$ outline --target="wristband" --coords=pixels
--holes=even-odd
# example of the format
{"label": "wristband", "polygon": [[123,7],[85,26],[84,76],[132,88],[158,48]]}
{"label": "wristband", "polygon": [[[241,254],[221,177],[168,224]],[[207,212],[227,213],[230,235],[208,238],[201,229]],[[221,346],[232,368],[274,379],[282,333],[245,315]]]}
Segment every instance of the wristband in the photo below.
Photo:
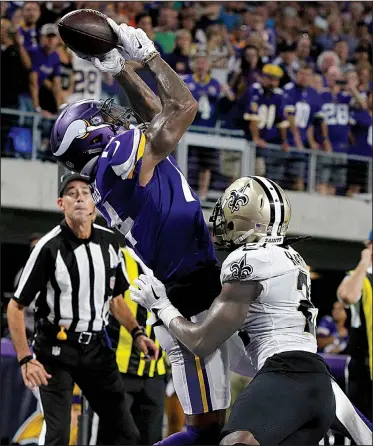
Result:
{"label": "wristband", "polygon": [[26,364],[32,360],[34,359],[32,355],[27,355],[29,356],[26,356],[19,361],[19,364],[21,368],[24,364]]}
{"label": "wristband", "polygon": [[159,52],[155,50],[156,51],[151,52],[148,56],[146,56],[144,60],[141,62],[143,66],[147,66],[145,65],[150,62],[153,58],[160,54]]}
{"label": "wristband", "polygon": [[140,335],[142,334],[146,336],[146,333],[144,327],[140,326],[136,326],[138,327],[133,328],[130,333],[133,339],[134,339]]}
{"label": "wristband", "polygon": [[158,311],[158,316],[163,322],[168,329],[171,322],[174,318],[180,317],[183,317],[181,313],[171,304],[171,303],[161,310]]}
{"label": "wristband", "polygon": [[148,337],[146,333],[144,332],[146,331],[139,331],[135,333],[133,337],[133,341],[135,341],[138,337],[143,336]]}

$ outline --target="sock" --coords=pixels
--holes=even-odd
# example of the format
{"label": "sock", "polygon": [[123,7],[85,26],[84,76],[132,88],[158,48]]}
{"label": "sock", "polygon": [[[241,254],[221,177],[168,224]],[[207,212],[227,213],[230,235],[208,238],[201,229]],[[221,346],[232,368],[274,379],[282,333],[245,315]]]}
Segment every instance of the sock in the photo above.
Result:
{"label": "sock", "polygon": [[215,423],[203,429],[193,426],[186,426],[186,431],[176,433],[162,440],[154,445],[152,446],[169,446],[192,445],[209,445],[218,444],[219,440],[220,433],[222,428],[223,427]]}
{"label": "sock", "polygon": [[192,445],[197,444],[196,442],[199,437],[200,433],[200,429],[192,426],[186,426],[186,431],[176,433],[154,444],[153,446],[173,446],[188,445]]}

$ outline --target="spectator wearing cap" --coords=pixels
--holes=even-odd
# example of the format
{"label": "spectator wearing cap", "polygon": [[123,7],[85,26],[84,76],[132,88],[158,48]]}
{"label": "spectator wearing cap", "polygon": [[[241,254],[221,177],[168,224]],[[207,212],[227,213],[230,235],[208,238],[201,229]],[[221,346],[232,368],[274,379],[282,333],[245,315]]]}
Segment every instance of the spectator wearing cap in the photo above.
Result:
{"label": "spectator wearing cap", "polygon": [[41,113],[45,119],[41,120],[41,138],[40,155],[44,160],[49,158],[48,152],[50,133],[53,122],[50,118],[56,113],[63,100],[61,81],[61,69],[60,58],[58,54],[57,49],[59,42],[58,27],[54,24],[44,24],[40,31],[40,46],[30,52],[32,64],[31,72],[29,78],[30,91],[35,111]]}
{"label": "spectator wearing cap", "polygon": [[[257,146],[256,174],[260,175],[264,175],[266,170],[269,178],[282,183],[285,167],[285,160],[289,147],[287,136],[287,130],[289,123],[285,115],[284,106],[285,104],[283,90],[279,88],[280,81],[283,76],[283,71],[279,66],[272,64],[266,64],[263,68],[262,73],[258,82],[253,84],[248,90],[246,107],[244,119],[249,122],[249,132],[248,136]],[[268,143],[281,145],[283,151],[278,151],[274,152],[268,149]]]}
{"label": "spectator wearing cap", "polygon": [[347,393],[350,400],[368,419],[372,420],[372,400],[371,395],[372,385],[373,355],[372,310],[373,305],[372,298],[372,286],[373,282],[372,269],[372,232],[370,232],[368,240],[365,242],[365,246],[361,253],[361,257],[355,269],[346,276],[338,288],[337,293],[338,299],[351,309],[351,320],[350,335],[348,347],[348,352],[351,357],[348,368],[349,373]]}
{"label": "spectator wearing cap", "polygon": [[280,81],[280,87],[282,87],[288,83],[295,81],[296,70],[297,66],[296,45],[295,43],[288,44],[287,42],[283,42],[278,44],[277,49],[280,55],[273,62],[273,64],[278,65],[283,71],[283,75]]}
{"label": "spectator wearing cap", "polygon": [[50,117],[52,112],[42,108],[41,104],[45,98],[40,94],[41,90],[46,88],[53,92],[54,99],[57,107],[61,104],[60,100],[61,92],[60,65],[60,59],[56,50],[59,42],[58,37],[58,27],[54,24],[44,24],[40,31],[40,46],[30,51],[32,66],[30,76],[30,90],[35,111],[40,112],[46,117]]}
{"label": "spectator wearing cap", "polygon": [[[61,223],[40,239],[30,255],[19,281],[18,287],[8,307],[8,324],[25,385],[30,389],[39,388],[44,417],[45,427],[39,439],[39,444],[58,445],[69,445],[70,417],[74,382],[78,385],[94,410],[100,418],[99,444],[136,445],[138,431],[134,425],[128,408],[122,379],[116,363],[115,355],[109,347],[105,330],[108,320],[109,308],[121,324],[131,333],[138,348],[147,355],[151,350],[151,356],[157,357],[158,349],[139,326],[126,304],[121,293],[128,287],[123,264],[122,252],[113,232],[93,223],[95,208],[89,189],[88,178],[77,174],[68,174],[61,178],[57,202],[59,208],[64,214],[64,219]],[[24,310],[35,301],[37,324],[32,356],[27,342],[24,318]]]}

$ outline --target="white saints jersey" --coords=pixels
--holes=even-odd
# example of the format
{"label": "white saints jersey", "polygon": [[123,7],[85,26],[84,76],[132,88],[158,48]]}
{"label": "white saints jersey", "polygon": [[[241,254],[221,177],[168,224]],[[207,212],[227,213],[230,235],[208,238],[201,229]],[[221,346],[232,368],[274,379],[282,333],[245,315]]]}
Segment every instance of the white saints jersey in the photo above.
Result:
{"label": "white saints jersey", "polygon": [[74,86],[73,93],[69,96],[68,101],[69,104],[85,99],[101,100],[102,82],[102,75],[100,71],[95,68],[91,62],[78,58],[74,52],[72,62],[74,73]]}
{"label": "white saints jersey", "polygon": [[260,369],[268,357],[281,352],[299,350],[316,353],[317,347],[315,334],[316,330],[316,319],[318,310],[312,305],[310,298],[310,276],[306,264],[300,255],[290,247],[285,248],[274,245],[268,245],[261,246],[248,244],[244,247],[238,248],[227,257],[222,266],[221,277],[221,283],[234,280],[245,281],[255,280],[260,282],[263,288],[259,297],[252,302],[242,328],[248,333],[250,341],[247,350],[255,367]]}

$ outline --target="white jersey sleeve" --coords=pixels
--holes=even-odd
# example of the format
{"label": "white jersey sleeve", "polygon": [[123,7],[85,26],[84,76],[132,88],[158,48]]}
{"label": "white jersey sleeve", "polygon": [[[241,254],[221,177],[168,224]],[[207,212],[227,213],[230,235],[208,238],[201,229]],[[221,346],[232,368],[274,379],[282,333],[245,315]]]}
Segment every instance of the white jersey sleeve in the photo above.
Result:
{"label": "white jersey sleeve", "polygon": [[271,276],[271,265],[266,248],[262,247],[250,247],[250,244],[231,252],[222,265],[221,276],[221,280],[222,284],[229,281],[265,280]]}

